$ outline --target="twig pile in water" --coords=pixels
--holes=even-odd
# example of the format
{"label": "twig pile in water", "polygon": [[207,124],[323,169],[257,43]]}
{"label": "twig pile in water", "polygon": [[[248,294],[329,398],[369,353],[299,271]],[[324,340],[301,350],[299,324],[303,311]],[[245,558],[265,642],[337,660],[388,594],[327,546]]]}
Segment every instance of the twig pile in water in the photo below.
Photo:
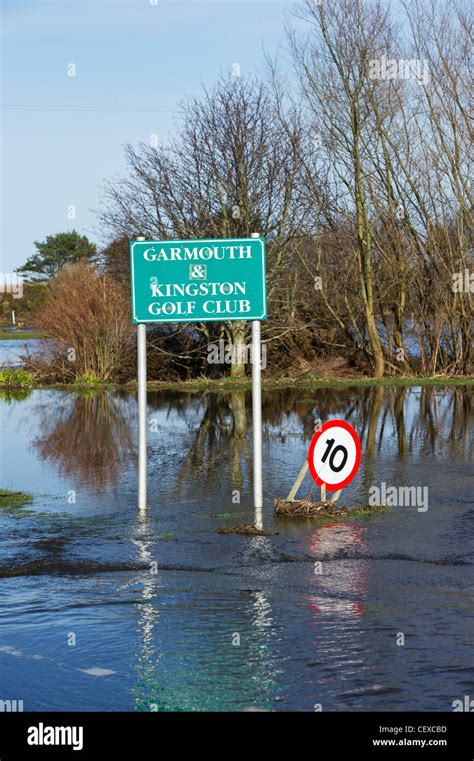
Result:
{"label": "twig pile in water", "polygon": [[257,528],[255,525],[251,524],[246,525],[244,524],[232,528],[221,526],[216,529],[217,533],[224,534],[234,533],[244,535],[269,536],[272,534],[262,529]]}
{"label": "twig pile in water", "polygon": [[308,517],[309,516],[321,517],[350,514],[350,511],[344,506],[340,504],[328,501],[324,502],[313,502],[309,500],[292,500],[274,499],[275,513],[280,516]]}

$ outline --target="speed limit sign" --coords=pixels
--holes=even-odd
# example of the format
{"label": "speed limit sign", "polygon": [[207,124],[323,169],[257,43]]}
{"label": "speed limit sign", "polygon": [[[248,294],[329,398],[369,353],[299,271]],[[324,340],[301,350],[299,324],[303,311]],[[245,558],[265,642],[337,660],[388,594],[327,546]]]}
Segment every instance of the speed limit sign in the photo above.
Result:
{"label": "speed limit sign", "polygon": [[308,454],[308,464],[310,472],[315,482],[320,486],[326,486],[329,491],[340,490],[349,484],[355,476],[359,467],[361,458],[361,445],[358,435],[352,426],[343,420],[332,420],[323,424],[313,437],[310,444]]}

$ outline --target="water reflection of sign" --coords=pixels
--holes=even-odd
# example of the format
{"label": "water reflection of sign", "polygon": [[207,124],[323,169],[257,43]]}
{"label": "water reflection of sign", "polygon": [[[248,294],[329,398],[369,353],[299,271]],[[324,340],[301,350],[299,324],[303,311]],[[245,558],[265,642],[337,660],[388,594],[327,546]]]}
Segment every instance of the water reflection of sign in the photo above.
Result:
{"label": "water reflection of sign", "polygon": [[130,248],[132,302],[132,318],[134,323],[222,321],[237,320],[266,320],[265,257],[265,239],[257,237],[245,239],[222,239],[175,241],[131,241]]}
{"label": "water reflection of sign", "polygon": [[349,424],[342,420],[332,420],[323,424],[313,437],[310,444],[308,454],[308,465],[313,478],[319,486],[325,486],[331,491],[342,489],[352,481],[356,474],[360,464],[361,456],[361,444],[355,429]]}

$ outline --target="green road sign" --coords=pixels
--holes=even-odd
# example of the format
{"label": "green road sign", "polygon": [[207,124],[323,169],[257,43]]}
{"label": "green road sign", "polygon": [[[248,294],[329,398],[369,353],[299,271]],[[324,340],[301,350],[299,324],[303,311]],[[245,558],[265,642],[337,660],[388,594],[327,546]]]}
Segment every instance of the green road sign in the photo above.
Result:
{"label": "green road sign", "polygon": [[132,317],[134,323],[222,321],[237,320],[266,320],[265,238],[260,238],[172,241],[130,241]]}

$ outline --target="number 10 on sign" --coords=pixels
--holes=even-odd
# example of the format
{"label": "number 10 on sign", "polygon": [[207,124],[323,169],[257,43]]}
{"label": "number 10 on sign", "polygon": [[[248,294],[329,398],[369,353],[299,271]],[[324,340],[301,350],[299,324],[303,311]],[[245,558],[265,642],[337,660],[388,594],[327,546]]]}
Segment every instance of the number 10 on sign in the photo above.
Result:
{"label": "number 10 on sign", "polygon": [[361,444],[356,431],[351,425],[342,420],[332,420],[323,424],[313,437],[310,444],[308,454],[308,464],[311,475],[317,484],[321,487],[325,486],[330,492],[342,489],[352,481],[358,470],[361,458]]}

